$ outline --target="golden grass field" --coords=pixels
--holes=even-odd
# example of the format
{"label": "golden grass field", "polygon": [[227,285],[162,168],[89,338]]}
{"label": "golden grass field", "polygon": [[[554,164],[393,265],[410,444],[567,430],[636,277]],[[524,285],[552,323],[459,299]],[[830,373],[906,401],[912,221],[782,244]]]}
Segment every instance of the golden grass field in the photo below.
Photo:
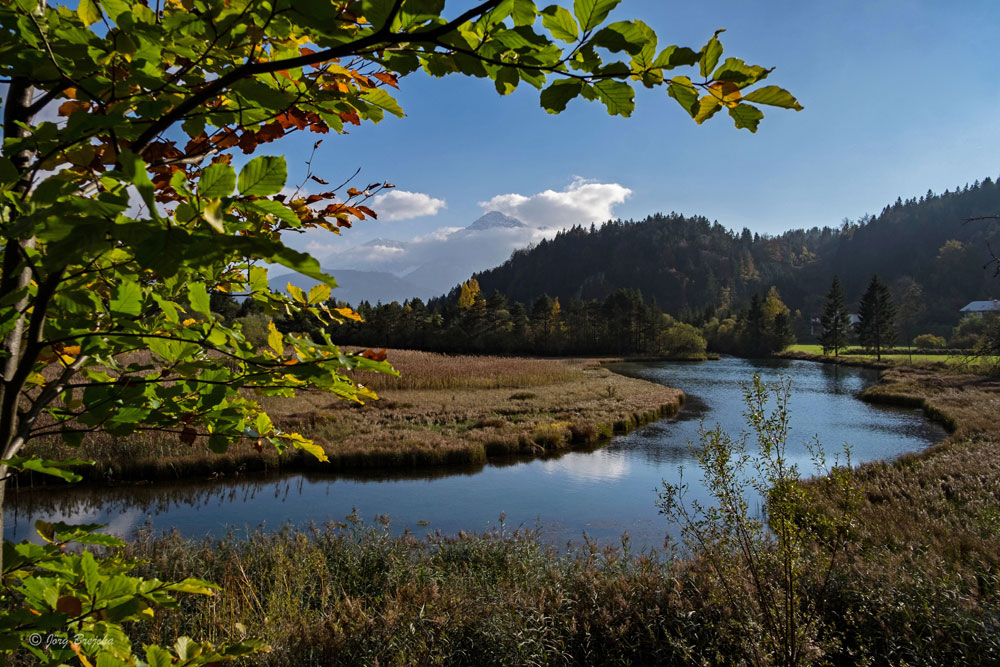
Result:
{"label": "golden grass field", "polygon": [[[547,454],[567,449],[597,446],[615,434],[677,411],[684,400],[682,391],[612,373],[597,360],[451,356],[415,351],[391,350],[388,359],[401,373],[400,377],[369,373],[358,374],[357,381],[377,390],[381,399],[357,406],[323,392],[302,392],[294,398],[259,398],[280,429],[302,433],[322,445],[330,460],[327,464],[299,451],[287,451],[279,457],[273,448],[258,452],[250,441],[233,445],[226,454],[214,454],[203,447],[183,445],[176,437],[150,433],[119,439],[103,434],[94,436],[72,454],[97,461],[95,467],[79,471],[90,479],[152,480],[254,471],[293,470],[337,471],[382,468],[402,469],[447,464],[481,464],[489,458]],[[70,452],[56,441],[32,444],[32,451],[47,457],[65,456]]]}

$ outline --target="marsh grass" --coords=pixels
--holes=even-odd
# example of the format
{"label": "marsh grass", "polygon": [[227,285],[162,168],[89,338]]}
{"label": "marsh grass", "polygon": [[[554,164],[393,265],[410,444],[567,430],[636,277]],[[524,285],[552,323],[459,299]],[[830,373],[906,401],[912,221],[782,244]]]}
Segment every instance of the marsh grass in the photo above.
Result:
{"label": "marsh grass", "polygon": [[[259,452],[249,440],[232,444],[226,454],[214,454],[198,442],[190,447],[172,436],[146,432],[123,438],[95,433],[75,452],[54,439],[33,443],[30,451],[47,458],[63,458],[70,454],[95,460],[97,465],[79,470],[90,481],[181,479],[250,472],[299,471],[335,472],[380,469],[410,469],[433,466],[481,464],[490,458],[532,456],[598,446],[612,437],[679,410],[684,393],[650,382],[616,375],[594,360],[560,360],[440,355],[420,352],[392,351],[389,357],[401,370],[402,378],[369,374],[362,380],[376,388],[381,398],[362,405],[347,403],[322,392],[302,392],[294,398],[257,397],[282,430],[302,433],[322,446],[329,459],[328,464],[293,449],[280,456],[269,447]],[[50,481],[28,477],[21,486]]]}
{"label": "marsh grass", "polygon": [[438,389],[477,389],[522,388],[566,382],[576,375],[577,363],[571,360],[542,359],[518,357],[480,356],[466,355],[447,355],[411,350],[388,350],[388,359],[400,373],[400,377],[368,372],[360,372],[353,375],[355,380],[379,392],[387,390]]}

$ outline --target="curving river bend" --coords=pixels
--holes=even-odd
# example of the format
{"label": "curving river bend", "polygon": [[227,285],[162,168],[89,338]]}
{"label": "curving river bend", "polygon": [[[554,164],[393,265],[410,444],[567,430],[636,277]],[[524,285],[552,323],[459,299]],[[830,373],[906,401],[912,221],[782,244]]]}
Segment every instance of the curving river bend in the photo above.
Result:
{"label": "curving river bend", "polygon": [[372,522],[377,515],[388,515],[393,532],[480,531],[496,527],[501,511],[506,515],[506,528],[537,527],[545,541],[557,545],[582,542],[585,534],[601,543],[618,541],[625,530],[635,548],[660,547],[669,528],[654,505],[661,480],[677,481],[679,465],[696,496],[700,477],[688,444],[696,442],[700,422],[738,434],[743,428],[743,393],[740,384],[757,371],[768,382],[784,376],[792,377],[790,453],[805,475],[811,471],[805,443],[818,435],[827,453],[837,452],[848,442],[855,462],[894,458],[942,440],[945,431],[917,411],[869,405],[856,398],[863,389],[878,380],[876,371],[800,361],[725,359],[703,362],[622,363],[614,370],[682,389],[689,399],[677,418],[663,420],[613,440],[605,449],[500,465],[377,477],[298,475],[264,478],[224,478],[216,481],[9,493],[5,519],[5,537],[16,541],[34,536],[34,520],[106,523],[110,532],[127,536],[146,523],[156,531],[176,530],[191,537],[292,526],[343,520],[355,507],[363,521]]}

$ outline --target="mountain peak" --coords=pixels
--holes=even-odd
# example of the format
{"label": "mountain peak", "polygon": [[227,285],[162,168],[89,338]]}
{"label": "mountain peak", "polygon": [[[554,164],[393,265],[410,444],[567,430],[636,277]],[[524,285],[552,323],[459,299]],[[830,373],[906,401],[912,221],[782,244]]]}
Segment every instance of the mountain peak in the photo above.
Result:
{"label": "mountain peak", "polygon": [[375,246],[393,248],[402,249],[406,249],[406,243],[401,241],[383,238],[376,238],[362,244],[366,246]]}
{"label": "mountain peak", "polygon": [[506,215],[498,211],[489,211],[464,229],[474,231],[501,228],[515,228],[526,227],[526,224],[515,218]]}

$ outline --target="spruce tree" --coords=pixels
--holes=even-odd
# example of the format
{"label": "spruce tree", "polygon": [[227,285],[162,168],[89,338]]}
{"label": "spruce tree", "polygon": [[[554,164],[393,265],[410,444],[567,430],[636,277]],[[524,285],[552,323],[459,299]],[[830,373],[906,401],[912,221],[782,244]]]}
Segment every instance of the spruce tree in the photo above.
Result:
{"label": "spruce tree", "polygon": [[846,300],[838,277],[834,276],[830,291],[827,294],[821,319],[822,330],[819,337],[824,355],[832,350],[835,356],[839,356],[839,350],[846,347],[849,342],[851,331],[850,314],[846,305]]}
{"label": "spruce tree", "polygon": [[895,308],[888,287],[878,279],[875,274],[862,298],[859,308],[859,322],[857,326],[858,337],[861,344],[869,351],[874,350],[879,361],[881,358],[881,351],[885,348],[891,348],[896,341],[895,316]]}

